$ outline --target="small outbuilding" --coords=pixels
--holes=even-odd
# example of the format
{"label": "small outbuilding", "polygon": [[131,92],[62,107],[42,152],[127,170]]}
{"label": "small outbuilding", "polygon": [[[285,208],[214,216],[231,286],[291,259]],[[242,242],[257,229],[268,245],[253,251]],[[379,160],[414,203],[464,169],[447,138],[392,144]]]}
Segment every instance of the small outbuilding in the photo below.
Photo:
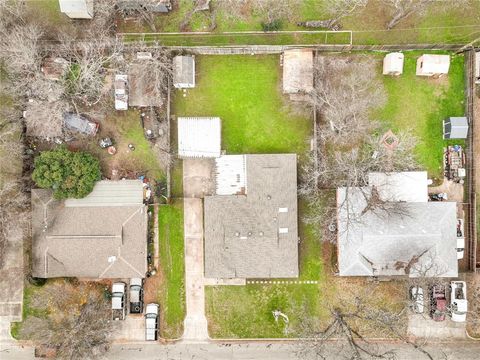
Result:
{"label": "small outbuilding", "polygon": [[448,117],[443,122],[443,139],[467,139],[469,125],[468,124],[468,119],[465,117]]}
{"label": "small outbuilding", "polygon": [[383,62],[383,75],[389,75],[398,76],[402,74],[403,73],[404,59],[404,54],[402,53],[397,52],[393,53],[390,53],[385,56]]}
{"label": "small outbuilding", "polygon": [[450,55],[439,55],[425,54],[417,59],[416,76],[426,76],[430,77],[434,76],[439,77],[443,75],[448,74],[450,63]]}
{"label": "small outbuilding", "polygon": [[313,90],[313,54],[312,50],[306,49],[296,49],[292,50],[288,50],[283,52],[283,93],[287,94],[308,93]]}
{"label": "small outbuilding", "polygon": [[92,19],[94,12],[94,0],[59,0],[60,11],[66,15],[70,18],[75,19]]}
{"label": "small outbuilding", "polygon": [[210,158],[218,158],[221,154],[221,120],[217,117],[178,117],[178,155],[182,158],[199,158],[203,157]]}
{"label": "small outbuilding", "polygon": [[175,88],[195,88],[195,58],[192,56],[175,56],[173,59],[173,84]]}

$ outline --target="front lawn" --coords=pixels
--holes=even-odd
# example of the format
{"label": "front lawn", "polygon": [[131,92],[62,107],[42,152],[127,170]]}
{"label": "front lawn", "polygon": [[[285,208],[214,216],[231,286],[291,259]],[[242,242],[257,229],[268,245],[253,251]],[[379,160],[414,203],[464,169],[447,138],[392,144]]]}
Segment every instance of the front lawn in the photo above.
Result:
{"label": "front lawn", "polygon": [[405,58],[404,71],[402,75],[397,77],[382,76],[384,85],[388,95],[387,105],[375,115],[391,127],[393,131],[405,130],[409,129],[418,139],[417,154],[420,165],[426,169],[431,177],[441,178],[442,174],[443,148],[449,144],[459,144],[463,145],[463,141],[443,141],[442,120],[450,116],[464,116],[464,57],[460,55],[452,55],[449,75],[436,79],[415,76],[416,64],[416,59],[422,54],[418,52],[405,52]]}
{"label": "front lawn", "polygon": [[185,292],[184,247],[183,224],[183,203],[179,201],[171,205],[163,205],[159,207],[159,234],[160,256],[160,269],[162,282],[159,288],[158,299],[161,310],[161,336],[164,338],[178,338],[182,336],[183,332],[183,321],[185,317]]}
{"label": "front lawn", "polygon": [[222,148],[229,153],[292,153],[303,154],[307,149],[307,143],[311,130],[311,121],[308,116],[296,114],[281,94],[281,68],[279,63],[280,59],[278,55],[255,56],[241,55],[232,56],[196,56],[197,83],[195,88],[186,92],[185,98],[179,90],[175,95],[174,110],[176,116],[219,116],[222,121]]}

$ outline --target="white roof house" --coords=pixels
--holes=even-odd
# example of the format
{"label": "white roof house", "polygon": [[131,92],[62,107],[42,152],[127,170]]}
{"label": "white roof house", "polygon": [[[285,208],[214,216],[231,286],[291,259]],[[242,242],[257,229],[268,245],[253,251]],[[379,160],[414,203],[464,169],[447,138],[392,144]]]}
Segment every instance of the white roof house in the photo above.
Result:
{"label": "white roof house", "polygon": [[195,60],[193,56],[175,56],[173,59],[173,66],[174,70],[173,75],[173,84],[175,88],[195,88]]}
{"label": "white roof house", "polygon": [[440,76],[448,73],[450,64],[450,55],[439,55],[425,54],[417,59],[416,76]]}
{"label": "white roof house", "polygon": [[92,19],[94,12],[94,0],[59,0],[60,11],[66,15],[70,18],[75,19]]}
{"label": "white roof house", "polygon": [[217,117],[178,117],[178,155],[183,158],[198,157],[218,158],[221,154],[221,120]]}
{"label": "white roof house", "polygon": [[397,76],[402,74],[403,72],[404,60],[404,55],[405,54],[396,52],[394,53],[390,53],[385,56],[383,62],[383,75],[393,75]]}

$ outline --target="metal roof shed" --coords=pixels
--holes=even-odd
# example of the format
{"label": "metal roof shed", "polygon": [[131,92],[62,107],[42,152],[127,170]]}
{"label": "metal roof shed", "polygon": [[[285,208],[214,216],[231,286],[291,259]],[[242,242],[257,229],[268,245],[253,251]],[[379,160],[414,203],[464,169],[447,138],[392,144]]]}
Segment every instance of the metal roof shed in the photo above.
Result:
{"label": "metal roof shed", "polygon": [[178,117],[178,155],[184,158],[199,157],[218,158],[221,154],[221,120],[217,117]]}
{"label": "metal roof shed", "polygon": [[439,55],[425,54],[417,59],[416,76],[440,76],[448,73],[450,64],[450,55]]}
{"label": "metal roof shed", "polygon": [[174,69],[173,78],[173,84],[175,88],[195,88],[195,60],[193,56],[177,56],[173,58],[173,65]]}
{"label": "metal roof shed", "polygon": [[468,119],[465,117],[448,117],[443,122],[443,139],[467,139],[469,125],[468,124]]}
{"label": "metal roof shed", "polygon": [[404,60],[404,54],[396,52],[394,53],[390,53],[385,56],[383,62],[383,75],[392,75],[397,76],[402,74],[403,72]]}

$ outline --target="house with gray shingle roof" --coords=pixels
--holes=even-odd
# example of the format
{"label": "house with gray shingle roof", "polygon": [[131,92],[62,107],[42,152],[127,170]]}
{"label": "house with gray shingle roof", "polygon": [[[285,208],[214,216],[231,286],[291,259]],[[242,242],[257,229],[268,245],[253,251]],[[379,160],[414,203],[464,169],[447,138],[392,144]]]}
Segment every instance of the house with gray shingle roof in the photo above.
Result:
{"label": "house with gray shingle roof", "polygon": [[121,278],[144,277],[147,271],[147,224],[148,220],[147,209],[143,202],[143,183],[137,180],[124,180],[120,181],[101,181],[96,184],[91,194],[82,199],[68,199],[64,201],[54,199],[50,189],[33,189],[31,197],[32,205],[32,273],[34,277],[45,278],[68,277],[77,277],[97,279],[102,278]]}
{"label": "house with gray shingle roof", "polygon": [[298,276],[298,231],[297,208],[297,176],[296,165],[297,159],[295,154],[280,154],[252,155],[225,155],[215,159],[216,185],[216,195],[204,197],[205,253],[205,277],[210,278],[292,278]]}
{"label": "house with gray shingle roof", "polygon": [[[456,277],[458,273],[458,265],[456,245],[456,229],[457,219],[455,202],[429,202],[427,195],[427,172],[406,172],[393,174],[375,173],[370,174],[368,186],[352,188],[337,188],[338,265],[340,276],[419,276]],[[384,203],[379,206],[373,206],[370,202],[375,193]]]}

